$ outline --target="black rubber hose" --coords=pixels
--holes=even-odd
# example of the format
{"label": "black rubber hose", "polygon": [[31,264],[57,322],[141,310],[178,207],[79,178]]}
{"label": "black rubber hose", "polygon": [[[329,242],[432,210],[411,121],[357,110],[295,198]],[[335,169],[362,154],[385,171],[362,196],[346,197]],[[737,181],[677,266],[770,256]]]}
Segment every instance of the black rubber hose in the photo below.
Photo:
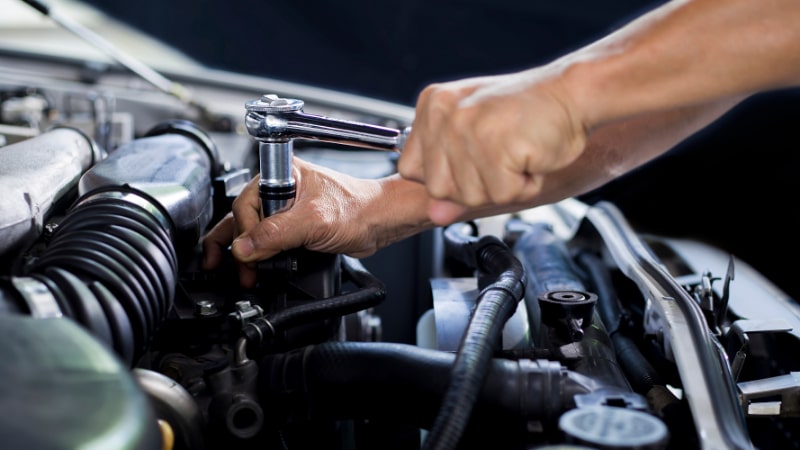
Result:
{"label": "black rubber hose", "polygon": [[624,325],[626,318],[618,301],[618,296],[611,280],[609,271],[602,262],[599,257],[588,251],[580,251],[576,256],[575,260],[586,273],[599,298],[597,305],[597,310],[610,336],[619,333]]}
{"label": "black rubber hose", "polygon": [[357,286],[357,290],[339,295],[294,306],[264,316],[249,323],[243,328],[243,332],[248,341],[259,345],[267,338],[275,336],[279,331],[305,324],[312,323],[353,313],[379,305],[386,297],[385,284],[369,272],[358,259],[344,255],[341,259],[341,267],[345,276]]}
{"label": "black rubber hose", "polygon": [[624,321],[624,316],[617,299],[617,295],[608,271],[604,266],[600,258],[593,254],[586,252],[581,252],[577,257],[577,261],[587,272],[598,296],[598,313],[609,331],[618,359],[634,390],[642,395],[646,394],[655,386],[665,385],[663,379],[638,348],[634,340],[624,334],[621,325]]}
{"label": "black rubber hose", "polygon": [[506,245],[495,236],[485,236],[479,239],[459,234],[452,225],[445,232],[445,241],[450,255],[479,271],[479,286],[483,284],[480,280],[494,280],[489,286],[483,287],[476,300],[476,307],[472,314],[451,371],[450,382],[433,425],[422,446],[423,449],[451,449],[458,445],[470,420],[472,410],[490,366],[492,356],[501,343],[502,333],[505,324],[515,311],[518,303],[525,294],[525,270]]}
{"label": "black rubber hose", "polygon": [[[565,241],[557,235],[549,224],[539,223],[528,224],[516,242],[514,248],[516,254],[525,265],[529,281],[526,293],[526,307],[529,313],[529,320],[538,320],[530,324],[532,329],[537,330],[538,344],[550,350],[552,357],[557,358],[569,368],[592,378],[608,387],[618,388],[629,393],[632,389],[624,371],[617,360],[614,347],[596,307],[592,307],[591,315],[587,315],[582,328],[585,334],[582,339],[566,338],[564,325],[553,320],[558,310],[541,310],[539,297],[550,297],[554,293],[572,293],[590,295],[582,278],[581,269],[573,259]],[[572,349],[581,357],[575,357],[564,353],[564,349]]]}
{"label": "black rubber hose", "polygon": [[94,333],[97,338],[111,347],[131,366],[144,350],[170,308],[177,279],[177,258],[166,231],[156,217],[144,207],[121,199],[108,197],[77,204],[59,224],[49,241],[46,250],[28,267],[27,274],[47,284],[51,289],[65,315],[75,320]]}
{"label": "black rubber hose", "polygon": [[444,252],[446,256],[454,259],[464,264],[473,269],[476,269],[474,246],[479,240],[477,236],[478,230],[476,224],[469,222],[459,223],[450,225],[444,228],[443,235]]}
{"label": "black rubber hose", "polygon": [[567,247],[561,239],[555,235],[550,225],[542,223],[527,224],[527,229],[517,240],[514,247],[516,253],[529,270],[528,275],[528,298],[534,301],[541,295],[547,292],[560,291],[586,291],[585,286],[577,275],[577,268],[570,257]]}
{"label": "black rubber hose", "polygon": [[[396,343],[329,342],[264,357],[259,364],[261,404],[269,405],[277,420],[362,419],[387,419],[426,428],[431,427],[449,384],[449,376],[456,357],[453,353]],[[565,410],[574,408],[574,395],[591,392],[596,385],[592,380],[565,369],[557,362],[490,358],[484,379],[476,395],[475,423],[502,423],[523,427],[530,420],[556,420]]]}

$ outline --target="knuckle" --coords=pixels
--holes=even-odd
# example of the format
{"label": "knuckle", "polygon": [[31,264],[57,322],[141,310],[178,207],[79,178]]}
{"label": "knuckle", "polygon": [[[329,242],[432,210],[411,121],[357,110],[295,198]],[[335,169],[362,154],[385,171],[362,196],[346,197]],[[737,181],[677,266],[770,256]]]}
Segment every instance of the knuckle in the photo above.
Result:
{"label": "knuckle", "polygon": [[460,134],[472,134],[472,132],[481,130],[481,128],[476,126],[474,122],[474,115],[469,108],[460,108],[453,111],[452,112],[449,117],[449,122],[451,123],[452,127],[458,130]]}
{"label": "knuckle", "polygon": [[517,196],[518,191],[514,189],[509,189],[501,186],[496,188],[490,188],[489,191],[488,196],[491,202],[495,204],[507,204],[515,200]]}
{"label": "knuckle", "polygon": [[432,179],[434,180],[426,181],[426,185],[429,195],[435,199],[446,199],[452,197],[453,189],[451,188],[449,183],[447,183],[442,179]]}
{"label": "knuckle", "polygon": [[405,154],[399,158],[397,162],[397,170],[400,175],[405,178],[413,178],[419,176],[419,161],[414,159],[414,155],[410,154],[406,155]]}
{"label": "knuckle", "polygon": [[484,206],[488,203],[488,197],[482,194],[476,193],[461,197],[460,203],[468,207],[473,208]]}
{"label": "knuckle", "polygon": [[281,242],[281,227],[276,224],[274,220],[263,220],[255,227],[250,231],[249,235],[253,242],[256,249],[264,249],[272,242]]}
{"label": "knuckle", "polygon": [[308,212],[306,220],[310,223],[317,227],[328,227],[335,223],[335,221],[327,211],[314,201],[312,204],[313,208]]}

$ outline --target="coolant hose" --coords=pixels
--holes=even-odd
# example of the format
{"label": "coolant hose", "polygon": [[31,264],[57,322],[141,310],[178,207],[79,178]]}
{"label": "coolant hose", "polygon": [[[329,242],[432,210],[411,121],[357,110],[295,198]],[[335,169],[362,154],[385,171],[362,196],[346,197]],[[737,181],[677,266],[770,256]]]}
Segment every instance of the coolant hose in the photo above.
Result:
{"label": "coolant hose", "polygon": [[[516,310],[518,302],[523,298],[525,290],[525,270],[506,245],[496,237],[491,235],[476,239],[455,233],[452,226],[445,230],[445,241],[451,255],[479,271],[479,284],[482,288],[476,300],[476,304],[451,370],[450,381],[435,421],[423,444],[422,449],[451,449],[457,446],[469,422],[473,407],[490,366],[492,357],[501,342],[503,327]],[[494,280],[484,288],[482,280]]]}
{"label": "coolant hose", "polygon": [[[589,297],[596,294],[588,292],[580,275],[580,269],[572,258],[564,241],[556,235],[548,224],[540,223],[528,224],[514,245],[514,251],[526,268],[529,282],[525,297],[526,306],[529,312],[529,320],[536,321],[531,323],[531,329],[536,325],[540,328],[537,334],[540,345],[548,349],[570,369],[588,376],[609,387],[617,388],[630,393],[631,387],[617,359],[611,339],[606,332],[604,324],[594,306],[582,324],[583,338],[577,341],[572,337],[568,338],[564,335],[567,328],[559,320],[558,314],[562,312],[555,308],[545,310],[539,307],[542,297],[548,299]],[[562,349],[576,347],[582,356],[578,359],[564,354]],[[567,310],[570,306],[570,301],[564,301],[562,306]],[[558,302],[553,301],[549,304],[558,306]]]}
{"label": "coolant hose", "polygon": [[598,312],[602,320],[607,327],[619,361],[629,380],[634,390],[642,395],[646,394],[655,386],[664,384],[662,378],[640,351],[634,341],[623,333],[622,326],[625,319],[617,300],[617,296],[608,272],[599,257],[587,252],[581,252],[577,257],[577,261],[588,274],[598,295]]}
{"label": "coolant hose", "polygon": [[586,289],[577,274],[577,268],[570,257],[569,252],[563,241],[555,235],[550,225],[543,223],[526,224],[525,230],[517,240],[514,247],[515,253],[521,260],[525,261],[529,270],[528,274],[529,286],[527,293],[529,297],[535,300],[541,293],[556,291],[581,291]]}
{"label": "coolant hose", "polygon": [[357,286],[357,290],[339,295],[302,304],[288,307],[249,322],[242,330],[248,341],[258,345],[282,331],[299,325],[317,322],[322,320],[339,317],[373,307],[382,302],[387,297],[384,283],[367,271],[360,260],[342,254],[341,267],[345,276]]}
{"label": "coolant hose", "polygon": [[[290,420],[345,419],[389,419],[428,429],[433,422],[441,400],[449,385],[449,378],[456,356],[452,353],[397,343],[329,342],[264,357],[260,362],[261,404],[268,405],[276,415]],[[485,424],[489,423],[524,428],[528,420],[555,420],[564,411],[574,407],[573,397],[577,394],[588,393],[596,386],[592,380],[565,369],[558,363],[545,360],[513,360],[502,358],[490,358],[486,365],[485,381],[478,386],[475,423]]]}

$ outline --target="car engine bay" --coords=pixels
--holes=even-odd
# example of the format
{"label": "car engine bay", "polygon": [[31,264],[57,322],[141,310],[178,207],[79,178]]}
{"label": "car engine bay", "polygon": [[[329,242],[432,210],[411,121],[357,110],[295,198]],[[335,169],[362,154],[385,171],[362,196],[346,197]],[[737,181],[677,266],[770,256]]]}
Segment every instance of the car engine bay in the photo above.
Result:
{"label": "car engine bay", "polygon": [[[219,269],[202,271],[201,237],[230,211],[233,199],[256,173],[264,174],[264,138],[256,139],[248,123],[254,110],[268,116],[296,99],[316,127],[294,134],[289,153],[355,176],[379,178],[395,172],[396,154],[364,143],[362,130],[388,133],[393,147],[414,118],[412,108],[287,82],[204,69],[169,76],[192,93],[191,100],[158,88],[124,67],[4,50],[0,57],[0,329],[4,330],[0,434],[9,448],[66,449],[419,449],[559,449],[800,448],[799,306],[747,263],[703,242],[636,232],[613,202],[586,204],[577,199],[432,230],[390,246],[365,259],[293,249],[259,264],[256,288],[240,288],[236,263],[229,254]],[[357,134],[347,139],[327,134],[331,122]]]}

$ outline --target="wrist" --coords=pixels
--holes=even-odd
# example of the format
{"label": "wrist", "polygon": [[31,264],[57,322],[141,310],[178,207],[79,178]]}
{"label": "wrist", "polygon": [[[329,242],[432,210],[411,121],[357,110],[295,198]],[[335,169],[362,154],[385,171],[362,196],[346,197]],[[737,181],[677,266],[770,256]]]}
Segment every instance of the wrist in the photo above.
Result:
{"label": "wrist", "polygon": [[372,229],[378,248],[382,248],[435,226],[427,216],[427,206],[430,199],[423,184],[405,179],[396,174],[378,180],[380,187],[379,195],[375,197],[373,205],[367,208]]}

